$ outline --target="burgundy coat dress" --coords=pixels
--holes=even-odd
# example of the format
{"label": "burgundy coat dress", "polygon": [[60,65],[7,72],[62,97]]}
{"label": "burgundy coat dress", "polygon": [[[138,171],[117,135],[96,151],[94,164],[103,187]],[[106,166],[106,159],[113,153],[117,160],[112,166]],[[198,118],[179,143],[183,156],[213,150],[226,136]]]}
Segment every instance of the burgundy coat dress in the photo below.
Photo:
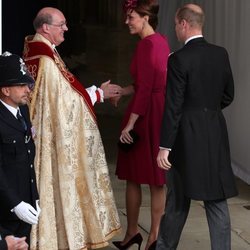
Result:
{"label": "burgundy coat dress", "polygon": [[164,171],[158,168],[156,158],[159,150],[160,130],[164,108],[165,95],[166,89],[166,77],[168,56],[170,51],[167,39],[158,33],[155,33],[139,41],[134,55],[132,61],[130,70],[134,81],[135,92],[131,101],[126,110],[122,124],[122,129],[126,126],[131,112],[140,115],[134,126],[134,130],[139,136],[138,142],[127,152],[119,148],[116,173],[119,179],[132,181],[139,184],[161,185],[165,184],[165,175]]}

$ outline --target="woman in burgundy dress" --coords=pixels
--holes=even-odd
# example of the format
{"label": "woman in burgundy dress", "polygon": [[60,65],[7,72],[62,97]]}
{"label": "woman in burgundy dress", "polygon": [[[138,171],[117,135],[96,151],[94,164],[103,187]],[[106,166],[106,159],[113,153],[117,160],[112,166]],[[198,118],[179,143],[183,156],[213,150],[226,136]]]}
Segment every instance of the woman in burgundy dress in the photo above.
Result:
{"label": "woman in burgundy dress", "polygon": [[140,248],[142,238],[137,227],[139,213],[141,202],[141,184],[148,184],[150,188],[151,198],[151,228],[146,246],[146,250],[155,248],[158,231],[161,217],[164,211],[165,201],[165,173],[157,167],[156,159],[159,149],[160,129],[164,107],[166,83],[167,62],[169,53],[169,47],[166,38],[155,32],[157,22],[158,4],[151,0],[127,0],[124,5],[126,14],[126,23],[129,27],[130,33],[139,35],[141,39],[138,43],[131,64],[131,74],[135,83],[122,89],[122,95],[133,94],[133,97],[126,111],[122,124],[122,130],[120,138],[120,142],[129,144],[134,141],[129,132],[133,130],[139,137],[138,141],[127,151],[119,148],[116,173],[119,179],[127,181],[126,192],[127,226],[126,237],[121,241],[113,242],[116,247],[120,249],[126,249],[136,242]]}

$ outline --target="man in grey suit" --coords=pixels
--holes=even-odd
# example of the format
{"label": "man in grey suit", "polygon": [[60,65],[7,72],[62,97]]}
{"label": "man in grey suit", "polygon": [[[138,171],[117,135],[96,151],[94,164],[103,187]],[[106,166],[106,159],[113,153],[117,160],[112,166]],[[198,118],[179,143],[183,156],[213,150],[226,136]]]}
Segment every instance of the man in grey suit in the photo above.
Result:
{"label": "man in grey suit", "polygon": [[191,199],[204,201],[205,210],[208,221],[212,250],[229,250],[231,246],[231,237],[230,218],[226,199],[237,195],[237,191],[231,165],[229,146],[226,123],[221,110],[226,107],[233,101],[234,93],[234,84],[228,54],[224,48],[207,43],[201,34],[204,21],[204,13],[200,6],[192,4],[186,4],[178,9],[175,18],[175,27],[178,40],[185,43],[184,47],[171,55],[168,62],[167,93],[161,136],[160,149],[157,159],[159,167],[166,170],[166,174],[168,189],[166,208],[161,221],[160,230],[157,243],[157,250],[168,250],[176,249],[189,211]]}

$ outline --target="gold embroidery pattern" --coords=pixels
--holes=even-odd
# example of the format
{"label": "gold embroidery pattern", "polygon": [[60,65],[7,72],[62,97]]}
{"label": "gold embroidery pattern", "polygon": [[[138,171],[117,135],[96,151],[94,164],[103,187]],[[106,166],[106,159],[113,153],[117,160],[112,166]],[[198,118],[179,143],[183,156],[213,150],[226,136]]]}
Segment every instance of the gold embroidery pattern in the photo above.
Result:
{"label": "gold embroidery pattern", "polygon": [[56,54],[54,54],[55,62],[62,73],[68,82],[69,81],[70,83],[74,82],[74,78],[73,74],[72,74],[67,70],[66,66],[60,56]]}
{"label": "gold embroidery pattern", "polygon": [[23,55],[25,59],[28,55],[29,51],[29,47],[27,43],[24,44],[24,48]]}
{"label": "gold embroidery pattern", "polygon": [[38,78],[37,77],[37,69],[38,71],[37,65],[33,65],[29,64],[31,65],[27,65],[28,70],[30,74],[31,74],[34,79]]}
{"label": "gold embroidery pattern", "polygon": [[33,226],[31,238],[31,250],[56,250],[60,249],[81,250],[87,250],[87,248],[100,248],[108,245],[108,240],[120,231],[120,224],[111,186],[103,145],[97,125],[81,95],[73,90],[53,61],[48,58],[40,58],[40,68],[38,74],[36,94],[32,100],[34,108],[33,124],[37,130],[36,145],[36,155],[35,164],[42,212],[40,217],[38,226]]}

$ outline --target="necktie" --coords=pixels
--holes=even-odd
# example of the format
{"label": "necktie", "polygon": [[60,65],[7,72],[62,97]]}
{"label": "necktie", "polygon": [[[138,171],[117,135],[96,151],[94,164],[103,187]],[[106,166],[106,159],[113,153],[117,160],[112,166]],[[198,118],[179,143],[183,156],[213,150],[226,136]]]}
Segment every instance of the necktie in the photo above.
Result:
{"label": "necktie", "polygon": [[27,126],[25,120],[21,114],[20,115],[20,110],[19,111],[18,109],[17,114],[16,116],[18,120],[22,125],[22,126],[26,132],[27,129]]}

